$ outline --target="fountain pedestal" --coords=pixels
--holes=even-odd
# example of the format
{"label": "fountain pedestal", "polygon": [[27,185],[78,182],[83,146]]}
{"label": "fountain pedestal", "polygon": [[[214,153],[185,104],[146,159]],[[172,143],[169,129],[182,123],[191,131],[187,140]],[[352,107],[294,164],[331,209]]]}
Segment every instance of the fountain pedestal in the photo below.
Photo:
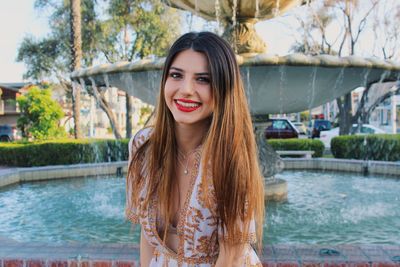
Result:
{"label": "fountain pedestal", "polygon": [[273,178],[275,179],[265,179],[265,184],[264,182],[265,190],[265,201],[271,201],[269,200],[276,201],[283,201],[287,200],[288,191],[287,184],[286,180]]}
{"label": "fountain pedestal", "polygon": [[287,182],[284,180],[275,178],[275,175],[280,172],[284,169],[284,162],[280,157],[274,150],[270,144],[268,144],[264,135],[264,127],[256,122],[254,122],[255,127],[254,131],[256,136],[256,140],[258,148],[258,155],[260,170],[264,178],[265,201],[271,200],[276,201],[283,201],[287,199]]}

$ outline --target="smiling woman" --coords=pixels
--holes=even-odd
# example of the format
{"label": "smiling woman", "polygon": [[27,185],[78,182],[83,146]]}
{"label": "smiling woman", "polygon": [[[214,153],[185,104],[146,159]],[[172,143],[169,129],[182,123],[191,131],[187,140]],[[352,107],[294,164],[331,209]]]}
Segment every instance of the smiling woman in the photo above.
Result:
{"label": "smiling woman", "polygon": [[210,76],[208,72],[208,65],[206,56],[203,53],[197,52],[191,49],[188,49],[178,54],[170,68],[168,76],[165,85],[165,90],[164,94],[166,103],[174,118],[177,124],[207,123],[207,119],[211,116],[213,108],[212,95],[210,80]]}
{"label": "smiling woman", "polygon": [[141,130],[131,141],[129,170],[127,177],[127,203],[126,214],[131,221],[142,225],[140,252],[141,266],[261,266],[260,260],[250,245],[258,240],[258,244],[261,248],[262,224],[264,208],[264,190],[257,159],[255,140],[253,133],[251,119],[235,55],[228,43],[214,33],[203,32],[185,34],[174,43],[165,62],[154,127]]}

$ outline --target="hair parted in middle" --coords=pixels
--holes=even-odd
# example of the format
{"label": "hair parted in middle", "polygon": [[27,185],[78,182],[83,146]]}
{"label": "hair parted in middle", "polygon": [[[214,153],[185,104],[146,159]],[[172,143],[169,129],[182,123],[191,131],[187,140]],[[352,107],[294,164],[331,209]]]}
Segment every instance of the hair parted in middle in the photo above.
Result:
{"label": "hair parted in middle", "polygon": [[[165,222],[169,223],[172,218],[172,197],[173,181],[175,174],[175,160],[177,156],[177,143],[175,137],[175,123],[173,115],[168,108],[164,98],[164,89],[171,65],[178,54],[183,51],[189,49],[202,53],[207,57],[214,110],[209,119],[209,129],[204,139],[202,157],[202,176],[211,171],[212,180],[215,192],[218,218],[228,242],[233,243],[239,242],[238,236],[246,236],[250,220],[254,218],[256,222],[258,243],[261,247],[262,228],[264,215],[264,188],[258,164],[257,149],[249,110],[241,77],[235,54],[227,42],[215,34],[208,32],[195,33],[191,32],[183,35],[173,44],[165,61],[161,82],[160,91],[152,133],[147,141],[137,150],[129,167],[127,181],[133,189],[133,199],[130,205],[137,205],[138,201],[136,197],[146,178],[147,190],[147,195],[141,208],[146,209],[152,197],[156,194],[159,200],[161,215]],[[142,172],[145,167],[147,172]]]}

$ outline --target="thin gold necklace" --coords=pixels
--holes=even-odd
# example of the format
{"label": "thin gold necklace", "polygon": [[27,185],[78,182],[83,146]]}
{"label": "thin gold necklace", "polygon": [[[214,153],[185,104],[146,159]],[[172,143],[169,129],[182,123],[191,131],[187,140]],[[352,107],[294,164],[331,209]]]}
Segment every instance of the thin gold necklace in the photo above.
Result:
{"label": "thin gold necklace", "polygon": [[[178,151],[178,161],[184,169],[184,174],[187,175],[189,174],[189,168],[188,170],[189,160],[190,156],[194,153],[200,149],[201,145],[200,145],[194,149],[186,154],[186,156],[180,149],[176,150]],[[186,162],[184,165],[183,161],[186,160]]]}

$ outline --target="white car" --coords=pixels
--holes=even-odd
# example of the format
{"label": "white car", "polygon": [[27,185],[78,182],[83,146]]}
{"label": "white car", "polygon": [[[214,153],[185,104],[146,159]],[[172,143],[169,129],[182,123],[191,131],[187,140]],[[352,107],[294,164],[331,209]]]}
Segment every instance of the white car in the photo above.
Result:
{"label": "white car", "polygon": [[[327,131],[322,131],[320,135],[320,139],[324,144],[325,148],[330,148],[331,139],[339,135],[339,128],[337,127]],[[374,126],[369,124],[364,124],[354,133],[357,135],[378,134],[383,134],[386,132]],[[355,131],[358,126],[357,124],[353,124],[353,130]]]}
{"label": "white car", "polygon": [[303,123],[301,122],[292,122],[293,124],[297,129],[299,133],[300,134],[302,135],[306,135],[307,129]]}

